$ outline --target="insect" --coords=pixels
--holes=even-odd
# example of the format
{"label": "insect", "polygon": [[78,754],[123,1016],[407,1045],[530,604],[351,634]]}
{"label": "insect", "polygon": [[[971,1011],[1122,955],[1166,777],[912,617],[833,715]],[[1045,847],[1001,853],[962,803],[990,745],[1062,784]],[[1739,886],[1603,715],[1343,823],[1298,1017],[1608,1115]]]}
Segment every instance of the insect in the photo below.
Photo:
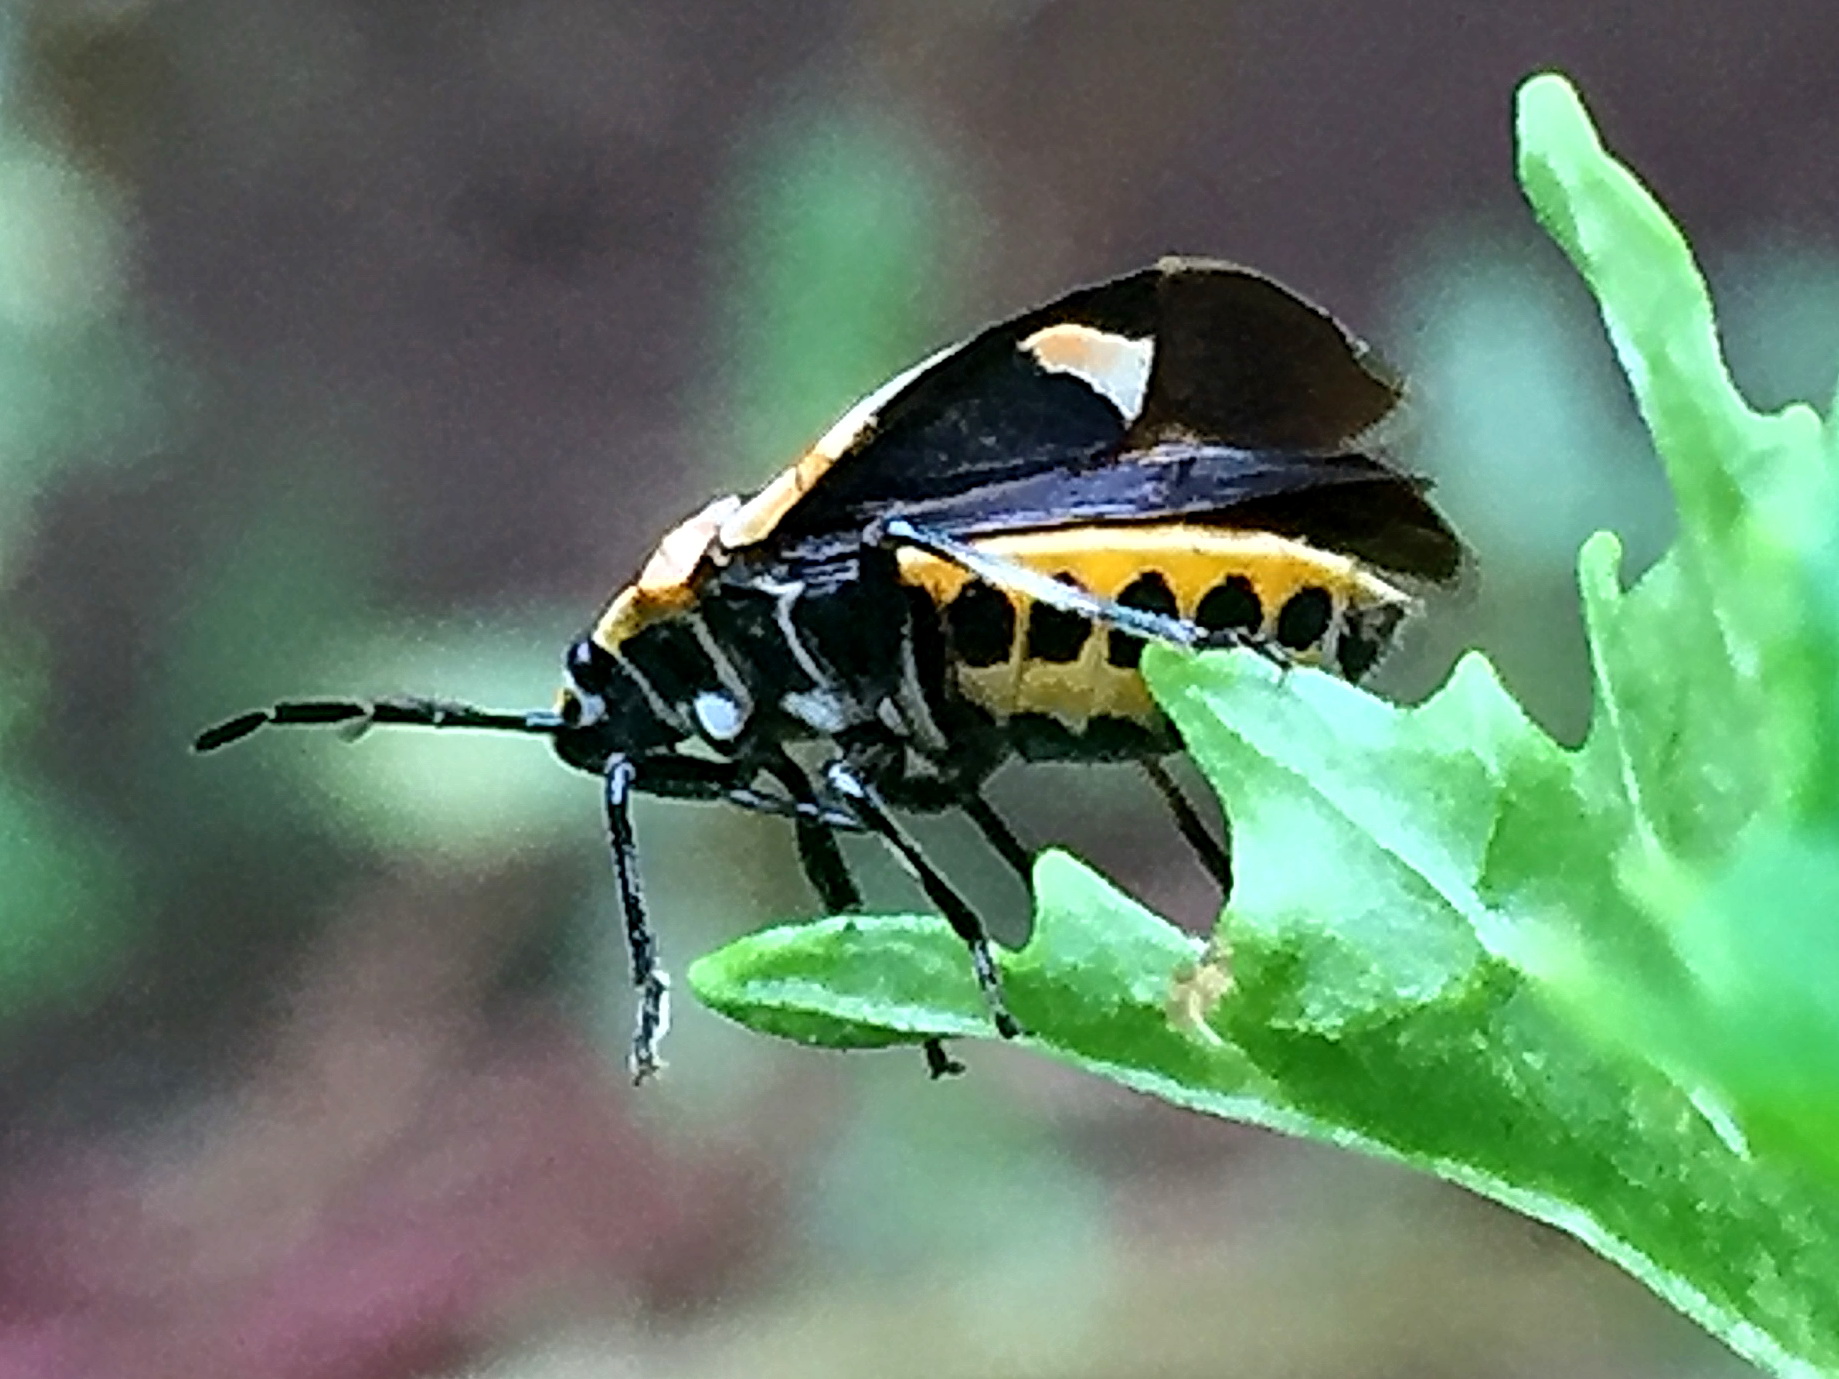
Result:
{"label": "insect", "polygon": [[[931,356],[859,401],[800,458],[751,496],[722,496],[677,526],[568,652],[556,708],[510,714],[431,700],[289,702],[244,714],[201,733],[194,747],[209,752],[267,725],[390,724],[505,731],[547,737],[566,764],[599,776],[638,1008],[630,1058],[635,1081],[657,1071],[670,997],[638,878],[631,804],[636,794],[726,802],[790,819],[804,872],[830,911],[862,904],[837,835],[876,834],[904,863],[962,940],[998,1031],[1016,1036],[980,916],[914,843],[898,813],[960,810],[1026,882],[1030,855],[984,797],[985,782],[1005,760],[1131,761],[1147,772],[1203,865],[1231,892],[1230,840],[1216,839],[1164,767],[1182,743],[1150,698],[1137,667],[1146,638],[1188,647],[1242,646],[1361,679],[1415,605],[1411,588],[1451,581],[1463,559],[1459,540],[1426,499],[1427,484],[1387,464],[1374,437],[1399,406],[1402,388],[1327,314],[1263,275],[1221,262],[1175,258],[1069,294]],[[926,1050],[935,1073],[954,1067],[935,1043]]]}

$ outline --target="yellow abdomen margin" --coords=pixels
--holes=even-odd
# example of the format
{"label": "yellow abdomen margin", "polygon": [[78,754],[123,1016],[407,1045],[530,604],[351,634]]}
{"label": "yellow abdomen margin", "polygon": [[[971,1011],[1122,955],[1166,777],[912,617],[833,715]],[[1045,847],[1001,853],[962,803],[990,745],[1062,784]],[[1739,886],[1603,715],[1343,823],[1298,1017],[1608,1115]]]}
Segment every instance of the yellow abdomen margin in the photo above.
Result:
{"label": "yellow abdomen margin", "polygon": [[[1412,598],[1357,561],[1270,533],[1172,523],[1136,526],[1098,525],[1006,534],[974,540],[976,548],[1067,581],[1103,598],[1182,617],[1213,630],[1232,626],[1287,648],[1298,660],[1328,665],[1357,680],[1382,651]],[[1142,645],[1134,638],[994,587],[943,559],[908,549],[898,554],[903,581],[923,591],[939,610],[950,648],[950,668],[960,692],[1001,721],[1022,714],[1048,715],[1075,734],[1096,719],[1110,717],[1149,725],[1161,719],[1136,668]]]}

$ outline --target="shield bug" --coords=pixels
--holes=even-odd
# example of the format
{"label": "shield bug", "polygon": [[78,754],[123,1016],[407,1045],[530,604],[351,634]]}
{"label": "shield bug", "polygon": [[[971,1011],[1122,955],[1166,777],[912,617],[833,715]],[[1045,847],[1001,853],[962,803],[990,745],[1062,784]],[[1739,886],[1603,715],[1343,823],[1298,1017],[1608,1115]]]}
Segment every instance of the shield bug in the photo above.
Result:
{"label": "shield bug", "polygon": [[[804,870],[827,909],[854,910],[862,900],[837,839],[841,831],[876,834],[900,857],[965,944],[997,1030],[1015,1036],[981,919],[899,822],[901,812],[961,811],[1026,881],[1029,853],[984,797],[986,780],[1007,759],[1136,762],[1149,775],[1202,863],[1229,892],[1231,858],[1164,768],[1182,744],[1138,674],[1146,638],[1186,647],[1239,646],[1361,679],[1387,648],[1420,586],[1450,582],[1463,560],[1459,540],[1426,499],[1427,484],[1388,463],[1377,440],[1403,389],[1332,317],[1265,276],[1230,264],[1173,257],[999,323],[905,371],[850,408],[807,452],[751,496],[721,496],[667,533],[637,576],[568,649],[557,708],[509,714],[438,701],[294,701],[238,716],[198,736],[197,750],[211,751],[267,725],[396,724],[544,735],[567,764],[600,778],[638,1009],[630,1062],[637,1080],[656,1072],[669,999],[638,877],[630,803],[637,794],[720,801],[790,819]],[[930,1046],[935,1072],[955,1066]]]}

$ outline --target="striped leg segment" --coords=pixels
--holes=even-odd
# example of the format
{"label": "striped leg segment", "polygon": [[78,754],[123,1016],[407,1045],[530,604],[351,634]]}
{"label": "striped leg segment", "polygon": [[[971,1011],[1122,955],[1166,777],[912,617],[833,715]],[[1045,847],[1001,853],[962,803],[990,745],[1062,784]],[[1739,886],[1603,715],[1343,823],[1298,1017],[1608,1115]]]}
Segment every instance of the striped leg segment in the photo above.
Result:
{"label": "striped leg segment", "polygon": [[649,925],[640,881],[635,838],[631,820],[631,801],[639,771],[628,757],[614,756],[607,764],[604,775],[606,816],[633,983],[638,1005],[628,1064],[635,1084],[644,1082],[662,1068],[657,1049],[670,1023],[669,981],[659,962],[655,937]]}

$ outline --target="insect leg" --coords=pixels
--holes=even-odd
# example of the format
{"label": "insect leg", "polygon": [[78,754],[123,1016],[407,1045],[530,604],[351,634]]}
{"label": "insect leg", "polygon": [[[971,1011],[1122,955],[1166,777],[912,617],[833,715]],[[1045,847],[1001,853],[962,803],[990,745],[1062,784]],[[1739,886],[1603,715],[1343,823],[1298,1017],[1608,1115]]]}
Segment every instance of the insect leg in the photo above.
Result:
{"label": "insect leg", "polygon": [[[1007,823],[978,791],[971,787],[960,797],[958,803],[992,848],[1015,873],[1025,887],[1032,888],[1032,856]],[[965,1072],[964,1065],[949,1055],[942,1040],[926,1040],[925,1051],[929,1075],[935,1080]]]}
{"label": "insect leg", "polygon": [[963,1074],[966,1070],[965,1065],[950,1055],[942,1039],[931,1038],[923,1041],[923,1048],[928,1074],[934,1081]]}
{"label": "insect leg", "polygon": [[[836,826],[822,817],[800,812],[795,818],[798,854],[802,869],[825,910],[837,914],[861,909],[862,895],[849,869],[836,835]],[[815,812],[821,811],[807,777],[794,761],[782,753],[766,760],[763,768],[783,786],[794,804]],[[861,822],[850,819],[850,827],[861,829]]]}
{"label": "insect leg", "polygon": [[1006,1038],[1016,1038],[1023,1030],[1006,1008],[988,936],[978,915],[888,813],[875,788],[846,761],[838,759],[825,768],[827,783],[859,813],[866,826],[881,836],[919,882],[923,890],[970,949],[973,970],[999,1033]]}
{"label": "insect leg", "polygon": [[1145,758],[1140,764],[1174,816],[1178,828],[1200,862],[1221,888],[1223,903],[1231,898],[1233,887],[1230,817],[1222,812],[1223,839],[1216,839],[1208,829],[1195,807],[1159,759]]}
{"label": "insect leg", "polygon": [[981,794],[973,792],[962,801],[961,807],[993,849],[1017,875],[1026,887],[1032,884],[1032,855],[1008,825]]}
{"label": "insect leg", "polygon": [[[971,790],[960,805],[993,849],[1016,874],[1025,887],[1032,889],[1032,856],[1007,823],[980,793]],[[963,1073],[966,1067],[950,1055],[941,1040],[927,1040],[924,1047],[929,1076],[934,1080]]]}
{"label": "insect leg", "polygon": [[1022,562],[987,552],[941,532],[920,528],[905,519],[893,517],[871,527],[868,539],[880,545],[913,548],[955,565],[994,586],[1123,632],[1185,648],[1248,647],[1279,666],[1290,666],[1294,660],[1284,647],[1235,627],[1211,631],[1185,619],[1118,603],[1047,575]]}
{"label": "insect leg", "polygon": [[635,1084],[643,1082],[662,1068],[657,1049],[669,1025],[669,978],[659,964],[656,940],[648,922],[638,868],[636,842],[631,819],[631,800],[639,773],[631,758],[614,755],[605,767],[605,806],[611,848],[629,954],[632,983],[639,1000],[628,1064]]}
{"label": "insect leg", "polygon": [[[994,850],[1027,887],[1032,881],[1032,854],[982,794],[980,787],[990,773],[988,766],[956,749],[947,757],[934,757],[930,763],[941,773],[933,777],[878,777],[886,783],[882,804],[924,813],[938,813],[953,809],[962,810]],[[846,746],[860,768],[863,764],[861,751],[873,752],[880,744],[873,739],[856,739]]]}
{"label": "insect leg", "polygon": [[193,750],[203,754],[234,742],[266,726],[344,726],[358,735],[376,725],[401,725],[437,728],[461,728],[552,735],[565,727],[560,715],[550,711],[504,712],[486,710],[463,704],[421,699],[367,701],[290,701],[251,711],[204,730],[194,739]]}
{"label": "insect leg", "polygon": [[[933,781],[939,792],[937,796],[918,806],[923,809],[940,810],[962,804],[966,793],[970,794],[983,809],[984,817],[994,825],[994,832],[985,831],[993,845],[1003,850],[1004,845],[996,842],[998,834],[1017,852],[1022,852],[1004,823],[976,794],[974,788],[967,789],[963,782]],[[966,1071],[965,1065],[950,1054],[943,1038],[933,1037],[922,1040],[922,1047],[929,1077],[934,1081],[959,1075]],[[871,739],[854,742],[854,752],[872,755],[889,744]],[[886,799],[879,802],[886,814]],[[858,820],[855,827],[864,827]]]}

